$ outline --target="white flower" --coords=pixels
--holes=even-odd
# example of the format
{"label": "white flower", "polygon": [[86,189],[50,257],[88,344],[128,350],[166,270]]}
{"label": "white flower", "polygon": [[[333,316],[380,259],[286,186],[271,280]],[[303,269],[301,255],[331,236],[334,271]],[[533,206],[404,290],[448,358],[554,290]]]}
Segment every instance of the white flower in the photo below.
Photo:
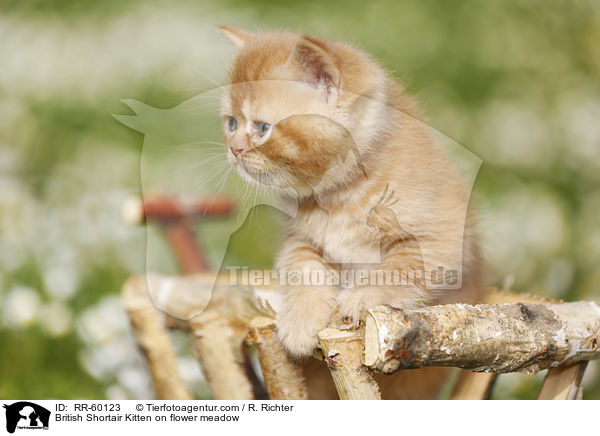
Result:
{"label": "white flower", "polygon": [[66,334],[70,331],[72,323],[72,313],[69,307],[59,302],[55,301],[43,306],[40,311],[39,318],[40,324],[42,325],[46,332],[53,336],[62,336]]}
{"label": "white flower", "polygon": [[46,290],[50,295],[59,300],[66,300],[73,296],[77,290],[78,280],[78,276],[77,271],[72,264],[62,264],[64,265],[47,267],[42,273]]}
{"label": "white flower", "polygon": [[84,311],[80,317],[78,323],[78,331],[81,337],[87,342],[94,344],[104,344],[124,333],[128,327],[127,320],[118,296],[111,296],[104,299],[97,305]]}
{"label": "white flower", "polygon": [[38,293],[32,288],[21,286],[17,286],[12,288],[4,298],[3,307],[4,322],[9,326],[18,327],[28,326],[35,323],[40,306],[40,299]]}

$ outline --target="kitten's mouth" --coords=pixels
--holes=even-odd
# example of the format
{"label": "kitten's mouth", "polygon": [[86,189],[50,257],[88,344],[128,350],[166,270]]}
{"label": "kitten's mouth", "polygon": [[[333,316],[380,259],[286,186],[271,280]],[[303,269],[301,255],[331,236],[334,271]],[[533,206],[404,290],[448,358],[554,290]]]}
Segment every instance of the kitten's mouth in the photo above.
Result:
{"label": "kitten's mouth", "polygon": [[282,175],[278,175],[276,171],[263,168],[256,168],[249,165],[242,160],[238,160],[236,163],[236,169],[243,179],[249,183],[255,184],[262,187],[273,189],[280,191],[286,191],[292,187],[286,177]]}
{"label": "kitten's mouth", "polygon": [[259,169],[251,167],[243,162],[241,159],[236,162],[236,166],[238,171],[246,181],[262,186],[267,187],[274,187],[273,178],[271,172],[264,169]]}
{"label": "kitten's mouth", "polygon": [[237,173],[248,183],[273,190],[280,193],[293,197],[298,197],[302,196],[298,185],[292,182],[283,174],[279,174],[275,171],[264,169],[259,169],[253,168],[239,160],[234,163]]}

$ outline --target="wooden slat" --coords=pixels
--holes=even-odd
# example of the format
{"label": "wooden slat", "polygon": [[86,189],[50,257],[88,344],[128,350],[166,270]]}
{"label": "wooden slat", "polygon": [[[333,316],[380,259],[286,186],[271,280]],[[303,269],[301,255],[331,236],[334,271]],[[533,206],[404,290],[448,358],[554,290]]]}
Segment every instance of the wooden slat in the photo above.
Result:
{"label": "wooden slat", "polygon": [[547,374],[537,399],[540,400],[571,400],[582,399],[582,392],[581,381],[588,363],[586,360],[572,365],[564,366],[550,369]]}
{"label": "wooden slat", "polygon": [[256,345],[258,352],[258,356],[267,389],[271,400],[297,400],[308,399],[308,395],[305,383],[300,366],[291,361],[277,338],[276,333],[275,320],[265,317],[256,317],[250,323],[250,328],[248,336],[249,341]]}
{"label": "wooden slat", "polygon": [[164,325],[164,315],[158,311],[149,297],[145,280],[141,277],[133,277],[125,283],[122,293],[122,301],[130,320],[136,342],[144,354],[150,371],[158,400],[189,400],[193,397],[185,385],[182,378],[177,365],[177,358],[167,330]]}
{"label": "wooden slat", "polygon": [[243,358],[241,354],[241,343],[236,340],[233,330],[226,320],[215,312],[208,310],[190,320],[190,332],[196,355],[201,364],[208,383],[216,400],[243,400],[254,399],[252,386],[246,375],[243,365]]}
{"label": "wooden slat", "polygon": [[451,398],[453,400],[485,400],[490,398],[494,383],[498,375],[494,373],[477,373],[466,371],[462,371]]}

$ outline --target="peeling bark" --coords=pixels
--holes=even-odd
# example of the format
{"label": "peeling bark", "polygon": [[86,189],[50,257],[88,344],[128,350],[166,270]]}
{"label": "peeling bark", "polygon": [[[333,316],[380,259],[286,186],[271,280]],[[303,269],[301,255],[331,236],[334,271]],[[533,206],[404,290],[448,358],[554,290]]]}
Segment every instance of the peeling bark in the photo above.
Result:
{"label": "peeling bark", "polygon": [[399,369],[416,368],[427,366],[455,366],[478,372],[533,372],[570,363],[600,357],[600,308],[593,302],[538,305],[534,304],[470,305],[459,304],[430,307],[408,311],[383,306],[370,310],[366,318],[364,364],[388,374]]}

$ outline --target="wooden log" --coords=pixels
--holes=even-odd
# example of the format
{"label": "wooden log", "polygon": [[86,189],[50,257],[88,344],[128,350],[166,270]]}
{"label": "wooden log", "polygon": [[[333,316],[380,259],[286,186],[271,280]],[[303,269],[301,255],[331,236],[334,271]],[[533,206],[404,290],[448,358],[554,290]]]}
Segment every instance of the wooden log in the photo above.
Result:
{"label": "wooden log", "polygon": [[[494,373],[479,373],[462,370],[451,397],[452,400],[481,400],[490,399],[494,385],[498,375]],[[530,304],[541,304],[560,303],[563,301],[555,300],[550,300],[539,296],[523,293],[516,293],[505,290],[489,289],[484,294],[482,303],[489,304],[519,303]]]}
{"label": "wooden log", "polygon": [[584,361],[573,364],[550,369],[547,374],[538,396],[538,400],[581,400],[583,391],[581,383],[588,361]]}
{"label": "wooden log", "polygon": [[256,317],[250,322],[248,340],[257,346],[258,357],[270,399],[277,400],[295,400],[308,399],[307,391],[301,369],[298,365],[291,361],[276,337],[275,322],[272,318],[262,317]]}
{"label": "wooden log", "polygon": [[325,361],[330,369],[339,397],[343,400],[378,400],[382,398],[379,389],[368,368],[361,364],[362,345],[359,333],[355,331],[326,328],[319,333],[320,346],[323,352]]}
{"label": "wooden log", "polygon": [[148,364],[158,399],[165,400],[188,400],[193,398],[184,384],[177,365],[176,356],[169,337],[168,332],[164,326],[164,315],[156,309],[149,297],[145,280],[140,276],[127,281],[123,288],[122,297],[123,305],[129,317],[136,341],[143,353]]}
{"label": "wooden log", "polygon": [[233,330],[226,320],[214,311],[206,311],[189,321],[192,340],[207,381],[213,392],[215,399],[223,400],[246,399],[253,399],[252,387],[245,373],[240,347],[241,343],[235,338]]}
{"label": "wooden log", "polygon": [[600,357],[600,308],[593,302],[572,303],[540,305],[518,304],[484,305],[473,306],[460,304],[430,307],[408,311],[382,306],[369,310],[366,319],[364,364],[389,374],[399,369],[429,366],[456,366],[478,372],[533,372],[574,362]]}
{"label": "wooden log", "polygon": [[[153,298],[160,308],[182,319],[186,319],[207,309],[217,311],[219,315],[227,320],[234,332],[235,339],[242,342],[247,334],[247,326],[251,319],[257,316],[267,316],[273,318],[281,299],[276,286],[254,289],[248,286],[231,286],[229,274],[225,274],[215,278],[214,273],[204,273],[199,275],[184,277],[170,277],[155,275],[148,276],[147,280],[152,283]],[[377,324],[372,328],[374,321],[373,314],[369,314],[366,321],[371,327],[366,330],[366,336],[378,337],[379,333],[392,342],[381,346],[378,339],[366,338],[365,363],[369,363],[375,368],[383,363],[378,361],[381,350],[383,354],[393,347],[393,334],[380,332]],[[554,303],[554,301],[526,294],[520,294],[504,291],[489,290],[483,301],[487,303],[500,303],[508,301],[516,303],[525,303],[525,309],[531,304]],[[511,349],[515,346],[523,351],[530,345],[521,339],[528,338],[527,328],[508,336],[500,329],[501,337],[495,338],[491,343],[515,341],[511,347],[504,349],[498,348],[501,358],[511,360]],[[583,318],[592,319],[597,316],[597,310],[591,310],[588,303],[575,303],[587,306],[583,310],[573,309],[573,318],[579,318],[574,325],[580,325]],[[467,329],[472,332],[475,327],[480,327],[487,322],[497,316],[499,312],[489,314],[489,319],[483,320],[481,316],[472,318],[473,324]],[[474,383],[475,395],[485,392],[487,384],[483,382],[486,378],[480,378],[481,374],[472,374],[478,381]],[[548,332],[548,327],[555,329],[555,321],[548,320],[549,326],[543,327],[541,331]],[[557,362],[549,363],[548,366],[561,365],[561,354],[557,352]],[[483,368],[473,365],[475,370],[488,371],[495,368]],[[437,363],[420,362],[418,366],[433,365]],[[463,308],[469,306],[451,305],[446,308]],[[523,316],[520,305],[515,304],[519,309],[519,317]],[[597,353],[591,353],[588,358],[598,357]],[[583,346],[589,345],[590,340],[582,342]],[[470,318],[465,314],[462,321],[466,321]],[[529,324],[522,318],[524,326]],[[529,330],[536,327],[531,323]],[[433,308],[423,308],[427,312]],[[502,322],[498,321],[498,326],[502,327]],[[449,328],[457,322],[448,324]],[[147,278],[138,278],[145,282]],[[487,346],[487,340],[482,344]],[[497,366],[503,362],[497,361]],[[466,381],[467,386],[472,382]],[[577,355],[570,358],[577,359]],[[535,369],[530,366],[529,370]]]}

